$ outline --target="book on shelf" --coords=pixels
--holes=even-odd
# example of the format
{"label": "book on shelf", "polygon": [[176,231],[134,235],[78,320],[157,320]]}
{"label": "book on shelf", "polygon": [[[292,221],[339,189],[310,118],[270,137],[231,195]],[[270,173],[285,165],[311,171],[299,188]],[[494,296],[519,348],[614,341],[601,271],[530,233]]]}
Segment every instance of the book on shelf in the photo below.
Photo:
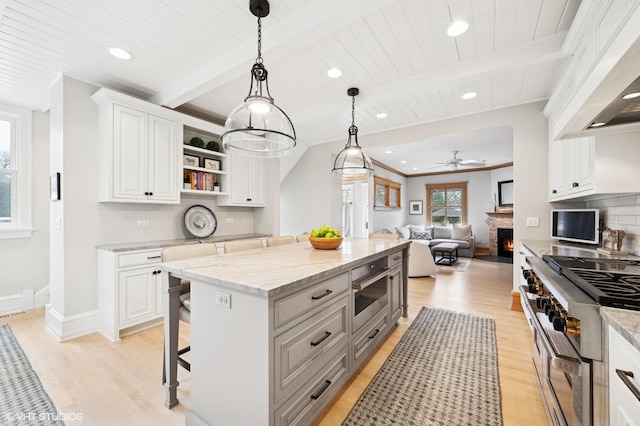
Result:
{"label": "book on shelf", "polygon": [[214,191],[214,187],[216,183],[216,178],[215,174],[199,171],[183,172],[184,184],[190,184],[190,188],[193,190],[197,190]]}

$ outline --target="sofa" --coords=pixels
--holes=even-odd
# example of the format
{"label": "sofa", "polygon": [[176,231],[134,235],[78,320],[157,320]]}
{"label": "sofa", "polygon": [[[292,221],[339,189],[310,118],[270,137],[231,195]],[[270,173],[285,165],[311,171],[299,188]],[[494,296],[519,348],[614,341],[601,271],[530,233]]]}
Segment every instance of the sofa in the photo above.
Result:
{"label": "sofa", "polygon": [[410,240],[413,242],[417,242],[430,248],[441,243],[458,243],[458,257],[474,257],[476,248],[475,236],[472,233],[471,225],[459,225],[455,224],[452,226],[441,226],[405,225],[394,230],[399,234],[401,239]]}

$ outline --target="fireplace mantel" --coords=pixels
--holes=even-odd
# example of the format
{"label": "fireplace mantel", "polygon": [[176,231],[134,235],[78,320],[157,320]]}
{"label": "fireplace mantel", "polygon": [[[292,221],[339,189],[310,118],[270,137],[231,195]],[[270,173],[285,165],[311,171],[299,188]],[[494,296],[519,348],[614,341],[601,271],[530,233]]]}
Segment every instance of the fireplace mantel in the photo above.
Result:
{"label": "fireplace mantel", "polygon": [[513,217],[513,210],[509,210],[509,211],[486,212],[486,214],[490,217]]}

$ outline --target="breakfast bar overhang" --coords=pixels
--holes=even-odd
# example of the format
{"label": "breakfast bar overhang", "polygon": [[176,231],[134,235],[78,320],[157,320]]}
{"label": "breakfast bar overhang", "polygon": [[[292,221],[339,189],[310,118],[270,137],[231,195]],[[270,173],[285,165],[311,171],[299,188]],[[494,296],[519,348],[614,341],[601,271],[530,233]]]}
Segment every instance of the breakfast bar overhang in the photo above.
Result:
{"label": "breakfast bar overhang", "polygon": [[[165,406],[171,407],[177,404],[177,386],[178,317],[181,278],[191,281],[191,345],[190,408],[186,416],[186,424],[274,425],[312,420],[327,405],[349,378],[372,354],[393,330],[400,315],[407,316],[407,293],[408,241],[346,238],[336,250],[316,250],[307,242],[191,259],[161,264],[165,309]],[[356,317],[368,312],[365,320],[355,321]],[[216,302],[221,298],[228,298],[226,304]]]}

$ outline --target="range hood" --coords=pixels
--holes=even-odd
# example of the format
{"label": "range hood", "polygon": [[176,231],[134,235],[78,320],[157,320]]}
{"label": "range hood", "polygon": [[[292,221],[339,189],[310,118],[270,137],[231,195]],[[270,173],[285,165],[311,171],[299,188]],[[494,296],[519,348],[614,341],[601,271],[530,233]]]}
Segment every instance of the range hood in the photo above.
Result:
{"label": "range hood", "polygon": [[600,127],[601,128],[640,122],[640,96],[636,96],[632,98],[625,99],[625,96],[631,94],[640,94],[640,77],[638,77],[596,116],[590,124],[584,129]]}

